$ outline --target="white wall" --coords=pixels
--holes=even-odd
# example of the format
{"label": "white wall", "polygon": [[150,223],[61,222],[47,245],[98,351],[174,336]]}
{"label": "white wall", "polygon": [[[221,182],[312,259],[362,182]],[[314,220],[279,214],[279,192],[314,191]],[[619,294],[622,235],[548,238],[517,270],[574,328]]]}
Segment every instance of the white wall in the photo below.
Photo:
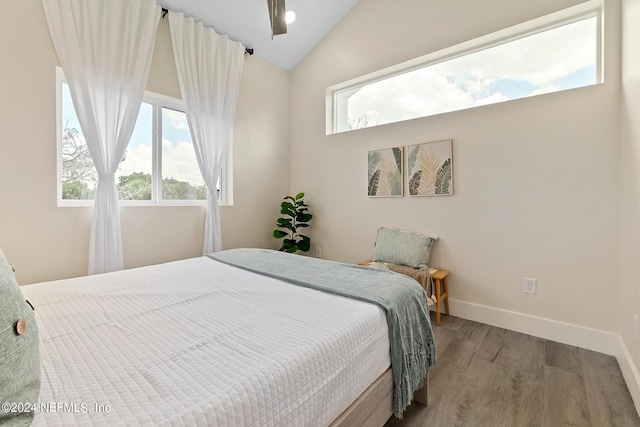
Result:
{"label": "white wall", "polygon": [[[623,0],[623,66],[620,70],[620,1],[607,1],[605,81],[602,85],[325,137],[324,105],[325,87],[579,3],[580,0],[542,0],[537,2],[396,0],[392,19],[387,1],[364,0],[290,75],[254,56],[246,61],[234,127],[234,207],[222,207],[223,243],[228,248],[245,246],[278,247],[271,233],[282,195],[305,190],[315,215],[311,235],[325,258],[354,262],[370,257],[377,227],[385,225],[440,235],[431,263],[451,270],[451,301],[511,313],[504,319],[543,319],[542,325],[565,324],[620,334],[625,376],[636,401],[640,403],[639,388],[640,347],[632,333],[631,316],[640,313],[640,269],[637,259],[640,243],[640,55],[636,49],[640,39],[640,0]],[[4,0],[0,21],[0,94],[0,129],[0,246],[17,269],[21,284],[86,274],[92,208],[57,208],[56,203],[55,70],[57,62],[39,0]],[[453,137],[455,193],[453,197],[385,199],[366,198],[366,150]],[[126,268],[200,255],[205,210],[201,207],[121,207],[121,217]],[[160,24],[148,90],[180,97],[167,21]],[[538,296],[526,296],[520,292],[524,275],[538,278]]]}
{"label": "white wall", "polygon": [[[0,105],[0,128],[4,130],[0,142],[0,247],[15,267],[20,284],[84,275],[87,271],[92,208],[57,208],[56,203],[56,151],[55,68],[57,60],[50,38],[41,2],[37,0],[3,0],[0,16],[0,91],[3,101]],[[246,59],[234,127],[234,206],[221,208],[223,244],[227,248],[243,246],[273,247],[278,244],[271,236],[280,201],[289,189],[289,73],[254,56]],[[201,255],[204,218],[204,207],[120,207],[125,268]],[[180,97],[167,20],[160,21],[152,70],[147,89],[174,97]]]}
{"label": "white wall", "polygon": [[[640,29],[637,24],[640,20],[640,0],[623,0],[622,44],[623,48],[621,110],[620,186],[621,190],[620,251],[619,331],[623,348],[629,365],[628,375],[635,377],[636,387],[629,387],[635,399],[637,408],[640,412],[640,344],[633,335],[633,314],[640,316],[640,263],[638,259],[640,252],[640,77],[640,53],[638,49],[640,42]],[[633,382],[627,379],[628,384]]]}
{"label": "white wall", "polygon": [[[456,301],[609,332],[618,331],[618,282],[619,56],[619,3],[611,1],[606,10],[605,84],[329,136],[325,135],[325,91],[326,87],[579,3],[571,0],[528,2],[493,0],[487,2],[400,0],[394,2],[392,15],[385,0],[365,0],[293,71],[291,79],[291,191],[305,191],[315,214],[311,243],[322,248],[323,257],[352,263],[370,257],[378,226],[391,226],[441,236],[434,248],[432,264],[451,270],[449,296]],[[432,141],[453,138],[455,196],[446,197],[374,199],[366,198],[366,150]],[[538,278],[538,294],[534,296],[522,294],[523,276]]]}

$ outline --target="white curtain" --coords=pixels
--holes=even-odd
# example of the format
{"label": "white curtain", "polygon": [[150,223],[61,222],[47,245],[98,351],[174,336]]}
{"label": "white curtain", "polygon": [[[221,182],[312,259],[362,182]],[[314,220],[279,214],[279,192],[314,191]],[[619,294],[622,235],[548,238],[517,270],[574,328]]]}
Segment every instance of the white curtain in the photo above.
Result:
{"label": "white curtain", "polygon": [[182,96],[186,106],[186,113],[200,171],[207,188],[207,205],[203,254],[222,250],[221,232],[216,184],[224,161],[231,135],[244,59],[245,49],[241,43],[229,40],[227,36],[217,34],[213,29],[203,27],[202,23],[197,23],[191,18],[185,18],[182,13],[169,12],[169,20],[174,53]]}
{"label": "white curtain", "polygon": [[114,175],[135,126],[148,77],[161,9],[154,0],[42,0],[52,40],[67,80],[75,109],[99,178],[96,191],[90,244],[89,275],[123,269],[123,260],[117,188],[115,182]]}

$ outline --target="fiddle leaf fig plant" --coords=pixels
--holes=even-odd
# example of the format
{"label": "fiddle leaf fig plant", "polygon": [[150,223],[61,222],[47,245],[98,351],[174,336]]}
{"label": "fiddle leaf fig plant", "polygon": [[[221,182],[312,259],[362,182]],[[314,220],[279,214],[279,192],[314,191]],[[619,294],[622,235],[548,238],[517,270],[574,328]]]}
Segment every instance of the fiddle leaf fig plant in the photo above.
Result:
{"label": "fiddle leaf fig plant", "polygon": [[304,199],[305,193],[301,192],[294,196],[286,196],[281,204],[281,212],[285,217],[278,218],[277,225],[280,229],[274,230],[273,236],[278,239],[285,238],[282,242],[282,247],[278,250],[293,253],[299,250],[305,252],[309,251],[310,247],[310,239],[309,237],[299,233],[299,229],[309,227],[309,221],[312,219],[313,215],[309,213],[308,205],[304,203]]}

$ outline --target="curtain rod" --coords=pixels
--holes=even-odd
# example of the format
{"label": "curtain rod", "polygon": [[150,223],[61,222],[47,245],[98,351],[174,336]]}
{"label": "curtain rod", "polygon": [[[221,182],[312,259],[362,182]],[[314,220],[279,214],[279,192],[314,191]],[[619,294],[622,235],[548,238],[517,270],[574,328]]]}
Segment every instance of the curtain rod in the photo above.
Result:
{"label": "curtain rod", "polygon": [[[245,53],[249,55],[253,55],[254,51],[254,49],[245,47]],[[168,9],[164,8],[162,8],[162,18],[165,18],[169,11]]]}

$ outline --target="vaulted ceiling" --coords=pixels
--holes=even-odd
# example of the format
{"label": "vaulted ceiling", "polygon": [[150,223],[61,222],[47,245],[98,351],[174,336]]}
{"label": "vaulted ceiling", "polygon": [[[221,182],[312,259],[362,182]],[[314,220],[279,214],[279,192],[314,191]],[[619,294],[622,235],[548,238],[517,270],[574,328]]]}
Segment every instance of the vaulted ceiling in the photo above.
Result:
{"label": "vaulted ceiling", "polygon": [[349,12],[360,0],[286,0],[286,8],[296,13],[296,21],[288,25],[287,34],[277,35],[272,40],[267,0],[157,0],[158,4],[170,10],[183,13],[200,21],[220,34],[226,34],[232,39],[242,42],[246,47],[254,49],[254,54],[286,70],[291,71]]}

